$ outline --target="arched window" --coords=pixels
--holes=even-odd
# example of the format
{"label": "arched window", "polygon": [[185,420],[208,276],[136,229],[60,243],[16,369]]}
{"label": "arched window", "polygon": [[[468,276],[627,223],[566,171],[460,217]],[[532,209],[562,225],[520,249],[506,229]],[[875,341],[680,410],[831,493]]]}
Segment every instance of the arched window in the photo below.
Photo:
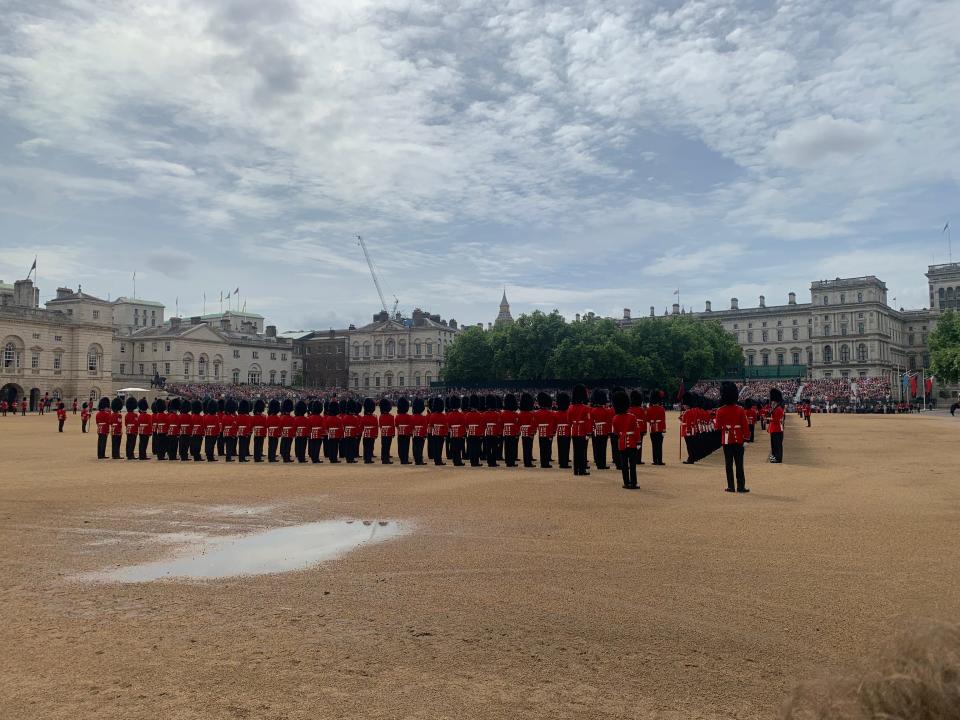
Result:
{"label": "arched window", "polygon": [[433,352],[433,343],[429,341],[426,344],[426,352],[427,356],[432,356]]}
{"label": "arched window", "polygon": [[371,347],[370,343],[366,342],[363,346],[363,355],[366,359],[370,357]]}
{"label": "arched window", "polygon": [[89,394],[89,400],[92,402],[96,402],[101,396],[101,392],[100,388],[96,387],[91,387]]}
{"label": "arched window", "polygon": [[285,371],[281,371],[280,374],[280,384],[285,386],[287,381],[287,372]]}
{"label": "arched window", "polygon": [[19,369],[21,360],[21,355],[14,343],[10,342],[5,344],[3,354],[3,367],[6,369]]}
{"label": "arched window", "polygon": [[261,367],[257,364],[252,364],[248,370],[247,382],[253,385],[257,385],[261,384],[262,374]]}
{"label": "arched window", "polygon": [[213,369],[214,371],[213,375],[215,380],[219,381],[221,372],[221,364],[219,361],[215,361],[213,365]]}
{"label": "arched window", "polygon": [[415,356],[419,357],[421,354],[421,344],[419,340],[417,340],[414,344],[414,352]]}
{"label": "arched window", "polygon": [[208,359],[205,354],[201,354],[198,361],[198,374],[200,379],[205,379],[207,373]]}
{"label": "arched window", "polygon": [[232,369],[232,380],[233,384],[240,384],[240,369]]}
{"label": "arched window", "polygon": [[833,359],[833,352],[831,346],[827,345],[823,349],[823,359],[825,363],[830,363]]}
{"label": "arched window", "polygon": [[849,363],[850,359],[850,350],[848,345],[844,344],[840,346],[840,363]]}
{"label": "arched window", "polygon": [[430,372],[426,372],[424,376],[424,386],[426,387],[430,387],[430,382],[431,384],[432,377]]}
{"label": "arched window", "polygon": [[400,387],[404,387],[405,385],[405,381],[404,376],[401,372],[401,374],[398,374],[398,386]]}
{"label": "arched window", "polygon": [[102,353],[102,348],[98,345],[94,344],[89,346],[87,353],[87,358],[88,372],[94,374],[99,372],[101,367]]}
{"label": "arched window", "polygon": [[867,346],[862,343],[857,346],[857,360],[863,362],[867,361],[868,357]]}
{"label": "arched window", "polygon": [[270,370],[269,373],[269,384],[273,386],[276,382],[276,370]]}
{"label": "arched window", "polygon": [[840,295],[840,303],[843,304],[845,303],[845,295],[846,294],[842,293]]}
{"label": "arched window", "polygon": [[396,343],[392,338],[387,340],[386,345],[386,353],[388,357],[393,358],[396,354]]}
{"label": "arched window", "polygon": [[387,372],[384,377],[386,386],[388,388],[393,386],[393,374],[389,372]]}
{"label": "arched window", "polygon": [[764,367],[769,365],[769,351],[761,351],[761,363]]}
{"label": "arched window", "polygon": [[822,304],[825,305],[829,304],[828,303],[828,296],[826,295],[824,295]]}
{"label": "arched window", "polygon": [[365,388],[369,388],[370,386],[370,376],[365,374],[363,379]]}
{"label": "arched window", "polygon": [[764,342],[768,342],[768,331],[766,330],[762,330],[761,333],[761,341]]}
{"label": "arched window", "polygon": [[360,356],[360,347],[359,343],[354,343],[353,346],[353,357],[355,358],[359,358]]}
{"label": "arched window", "polygon": [[380,387],[381,383],[381,377],[379,373],[374,374],[374,386],[378,388]]}
{"label": "arched window", "polygon": [[352,377],[353,382],[352,383],[354,388],[359,388],[359,376],[355,374]]}
{"label": "arched window", "polygon": [[421,387],[421,376],[419,372],[416,372],[414,377],[415,383],[415,387]]}
{"label": "arched window", "polygon": [[374,346],[374,357],[378,358],[382,357],[382,344],[378,339]]}
{"label": "arched window", "polygon": [[398,346],[398,357],[402,358],[406,356],[406,350],[407,344],[405,340],[401,339]]}

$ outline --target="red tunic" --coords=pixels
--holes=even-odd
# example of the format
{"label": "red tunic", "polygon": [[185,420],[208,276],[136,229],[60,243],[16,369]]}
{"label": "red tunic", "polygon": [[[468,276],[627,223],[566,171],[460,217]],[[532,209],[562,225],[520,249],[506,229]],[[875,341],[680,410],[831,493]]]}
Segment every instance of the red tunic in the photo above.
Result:
{"label": "red tunic", "polygon": [[59,408],[58,407],[56,415],[57,414],[58,421],[59,420],[65,421],[67,417],[67,413],[65,409]]}
{"label": "red tunic", "polygon": [[474,408],[464,413],[464,422],[466,426],[466,435],[469,437],[479,437],[484,435],[484,421],[483,414]]}
{"label": "red tunic", "polygon": [[95,416],[95,421],[98,435],[105,435],[109,434],[110,427],[112,416],[112,412],[109,410],[98,410]]}
{"label": "red tunic", "polygon": [[619,414],[614,415],[611,425],[612,431],[618,435],[618,449],[622,451],[628,449],[635,449],[637,446],[639,435],[636,415],[631,412]]}
{"label": "red tunic", "polygon": [[211,413],[211,414],[203,416],[203,435],[206,437],[215,437],[219,435],[221,427],[219,416],[219,413]]}
{"label": "red tunic", "polygon": [[416,438],[421,438],[426,437],[428,424],[427,416],[420,414],[420,415],[411,415],[412,436]]}
{"label": "red tunic", "polygon": [[614,413],[612,408],[604,406],[594,407],[589,408],[590,418],[593,425],[592,431],[595,436],[604,436],[612,432],[612,420]]}
{"label": "red tunic", "polygon": [[738,405],[733,404],[720,407],[717,411],[714,423],[716,428],[721,431],[721,439],[722,445],[742,445],[749,434],[749,425],[745,411]]}
{"label": "red tunic", "polygon": [[267,415],[265,420],[266,432],[266,438],[278,438],[280,435],[280,429],[282,421],[280,415]]}
{"label": "red tunic", "polygon": [[360,425],[359,422],[359,417],[354,415],[346,415],[342,416],[337,416],[342,418],[343,438],[348,439],[357,437]]}
{"label": "red tunic", "polygon": [[446,419],[449,430],[449,437],[457,439],[464,438],[466,435],[467,426],[466,428],[464,413],[458,410],[446,413]]}
{"label": "red tunic", "polygon": [[305,414],[300,416],[293,416],[292,421],[293,421],[292,428],[293,436],[299,438],[308,438],[310,431],[310,420]]}
{"label": "red tunic", "polygon": [[414,422],[413,418],[409,414],[403,413],[405,414],[398,414],[395,419],[395,423],[397,435],[401,437],[407,437],[412,435]]}
{"label": "red tunic", "polygon": [[248,437],[252,434],[253,418],[249,415],[244,414],[235,416],[236,421],[235,430],[238,437]]}
{"label": "red tunic", "polygon": [[378,415],[378,421],[380,436],[384,438],[392,438],[396,433],[397,420],[391,413],[387,413]]}
{"label": "red tunic", "polygon": [[129,411],[124,415],[123,422],[124,427],[127,435],[136,435],[138,432],[138,413]]}
{"label": "red tunic", "polygon": [[551,438],[556,434],[557,428],[557,424],[556,411],[548,409],[538,409],[533,414],[537,432],[541,438]]}
{"label": "red tunic", "polygon": [[537,428],[535,420],[535,413],[532,411],[520,411],[518,414],[518,420],[520,428],[520,433],[521,437],[532,437],[536,434]]}
{"label": "red tunic", "polygon": [[775,433],[783,432],[784,411],[782,406],[778,406],[772,410],[768,425],[768,432],[772,434]]}
{"label": "red tunic", "polygon": [[295,427],[295,418],[289,414],[280,415],[280,421],[279,425],[281,438],[293,438]]}
{"label": "red tunic", "polygon": [[360,426],[361,434],[364,439],[377,438],[379,424],[376,416],[372,414],[366,414],[360,417]]}
{"label": "red tunic", "polygon": [[629,412],[635,416],[637,421],[637,431],[640,436],[646,435],[648,429],[647,420],[647,410],[642,406],[631,406]]}
{"label": "red tunic", "polygon": [[138,422],[138,434],[148,436],[152,435],[154,430],[154,423],[153,416],[148,412],[139,413]]}
{"label": "red tunic", "polygon": [[339,440],[343,438],[343,421],[340,415],[332,415],[330,416],[325,416],[325,427],[328,439],[333,440]]}
{"label": "red tunic", "polygon": [[502,423],[499,411],[495,411],[489,410],[483,413],[484,429],[484,434],[487,436],[502,436]]}
{"label": "red tunic", "polygon": [[308,438],[311,440],[316,440],[324,438],[326,435],[326,426],[327,428],[326,418],[322,415],[317,414],[308,416],[309,434]]}
{"label": "red tunic", "polygon": [[573,404],[569,407],[567,415],[570,427],[571,436],[576,438],[588,436],[593,429],[591,418],[591,408],[582,404]]}
{"label": "red tunic", "polygon": [[206,423],[205,416],[199,413],[193,413],[189,416],[191,424],[191,433],[193,437],[203,436],[205,431]]}
{"label": "red tunic", "polygon": [[556,436],[559,437],[571,437],[571,429],[569,417],[569,409],[565,410],[556,410],[552,411],[554,415],[555,420]]}
{"label": "red tunic", "polygon": [[447,437],[449,433],[448,419],[445,412],[435,412],[428,415],[428,424],[430,429],[430,433],[438,437]]}
{"label": "red tunic", "polygon": [[89,410],[85,409],[81,409],[81,421],[85,421],[89,420],[91,414]]}
{"label": "red tunic", "polygon": [[662,433],[666,432],[666,417],[664,408],[660,405],[651,405],[646,411],[646,415],[648,427],[650,433]]}
{"label": "red tunic", "polygon": [[111,435],[118,436],[123,434],[123,419],[120,412],[110,411],[110,423]]}
{"label": "red tunic", "polygon": [[266,437],[267,429],[267,417],[261,413],[250,416],[251,436],[254,437]]}
{"label": "red tunic", "polygon": [[520,433],[520,428],[518,412],[509,410],[503,410],[499,412],[502,426],[502,433],[504,437],[518,437]]}
{"label": "red tunic", "polygon": [[221,431],[224,438],[231,438],[237,436],[238,425],[239,419],[237,415],[225,413],[221,417]]}

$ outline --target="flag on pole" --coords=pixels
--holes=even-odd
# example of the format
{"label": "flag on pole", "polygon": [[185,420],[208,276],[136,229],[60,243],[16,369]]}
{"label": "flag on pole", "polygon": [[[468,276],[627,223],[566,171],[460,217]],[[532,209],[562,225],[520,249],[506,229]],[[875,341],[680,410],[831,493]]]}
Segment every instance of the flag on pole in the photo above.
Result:
{"label": "flag on pole", "polygon": [[229,291],[228,294],[226,296],[226,300],[229,301],[231,297],[231,293]]}
{"label": "flag on pole", "polygon": [[679,288],[673,292],[673,294],[678,296],[679,294]]}
{"label": "flag on pole", "polygon": [[909,381],[910,391],[911,397],[915,397],[918,393],[918,379],[916,375],[912,375]]}
{"label": "flag on pole", "polygon": [[37,264],[37,259],[35,255],[35,258],[29,271],[28,272],[27,278],[29,278],[31,273],[32,273],[36,270]]}
{"label": "flag on pole", "polygon": [[239,293],[239,289],[237,286],[233,292],[233,293],[236,297]]}
{"label": "flag on pole", "polygon": [[944,227],[941,232],[946,232],[949,228],[949,221],[947,221]]}
{"label": "flag on pole", "polygon": [[224,292],[220,291],[220,302],[222,303],[224,298],[223,297],[223,293]]}

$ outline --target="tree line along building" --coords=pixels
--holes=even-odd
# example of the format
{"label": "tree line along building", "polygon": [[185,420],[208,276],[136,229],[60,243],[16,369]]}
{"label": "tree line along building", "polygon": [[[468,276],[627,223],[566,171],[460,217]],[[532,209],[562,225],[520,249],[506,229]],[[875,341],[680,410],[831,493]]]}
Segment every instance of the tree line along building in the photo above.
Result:
{"label": "tree line along building", "polygon": [[[744,375],[763,377],[803,377],[813,379],[854,379],[860,377],[888,377],[894,384],[904,371],[928,369],[930,364],[929,337],[941,312],[960,306],[960,262],[928,266],[927,273],[930,307],[921,309],[898,309],[889,305],[887,285],[874,275],[811,281],[809,302],[797,302],[796,293],[788,292],[786,304],[768,305],[761,295],[757,307],[740,307],[738,298],[731,298],[729,308],[717,310],[706,300],[704,311],[691,313],[696,317],[718,321],[736,340],[744,352]],[[637,321],[626,308],[619,324],[625,327]],[[681,313],[680,304],[674,304],[671,315]]]}

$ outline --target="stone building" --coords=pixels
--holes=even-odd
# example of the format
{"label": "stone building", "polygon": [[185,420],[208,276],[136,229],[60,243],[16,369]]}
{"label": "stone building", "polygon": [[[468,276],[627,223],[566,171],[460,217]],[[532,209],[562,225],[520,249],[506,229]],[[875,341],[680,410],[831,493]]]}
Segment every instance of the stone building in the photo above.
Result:
{"label": "stone building", "polygon": [[348,388],[350,380],[350,330],[338,330],[330,329],[326,331],[315,331],[304,334],[294,340],[295,357],[302,363],[303,384],[307,387],[328,388]]}
{"label": "stone building", "polygon": [[509,303],[504,289],[499,308],[499,312],[497,317],[494,322],[494,327],[502,327],[510,325],[514,322],[510,309]]}
{"label": "stone building", "polygon": [[374,315],[373,322],[349,333],[351,351],[349,361],[350,388],[360,390],[371,389],[412,388],[429,387],[432,382],[438,381],[445,361],[447,350],[460,331],[455,320],[444,320],[439,316],[415,309],[411,318],[391,318],[386,311]]}
{"label": "stone building", "polygon": [[[35,408],[38,400],[45,395],[70,402],[74,398],[94,401],[113,392],[111,368],[113,331],[110,322],[102,323],[99,313],[95,319],[90,312],[68,312],[55,308],[39,308],[39,293],[31,280],[19,280],[12,285],[0,284],[0,395],[8,400],[28,399],[31,410]],[[103,301],[89,296],[100,308]],[[109,302],[103,311],[109,316]]]}

